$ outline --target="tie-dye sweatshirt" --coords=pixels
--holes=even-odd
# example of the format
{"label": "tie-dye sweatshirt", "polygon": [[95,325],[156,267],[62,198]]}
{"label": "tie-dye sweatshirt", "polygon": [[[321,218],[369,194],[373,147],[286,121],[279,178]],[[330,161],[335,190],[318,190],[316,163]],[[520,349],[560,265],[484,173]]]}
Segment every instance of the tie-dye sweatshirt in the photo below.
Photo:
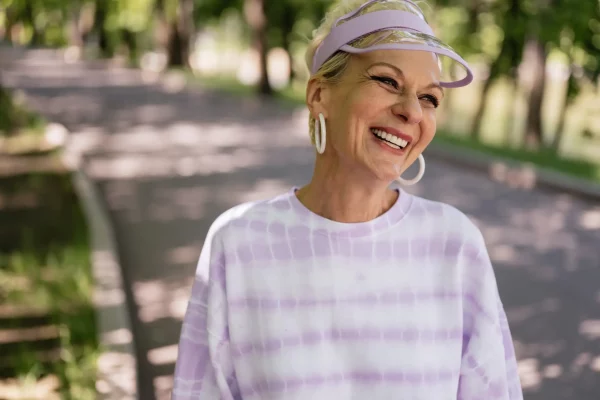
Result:
{"label": "tie-dye sweatshirt", "polygon": [[499,294],[493,269],[480,231],[463,213],[448,205],[414,196],[400,189],[397,202],[379,218],[363,223],[342,223],[329,220],[311,212],[296,198],[295,189],[267,201],[242,204],[222,214],[212,225],[201,253],[188,307],[182,327],[172,400],[228,400],[232,399],[313,400],[417,400],[521,400],[522,395],[510,331]]}

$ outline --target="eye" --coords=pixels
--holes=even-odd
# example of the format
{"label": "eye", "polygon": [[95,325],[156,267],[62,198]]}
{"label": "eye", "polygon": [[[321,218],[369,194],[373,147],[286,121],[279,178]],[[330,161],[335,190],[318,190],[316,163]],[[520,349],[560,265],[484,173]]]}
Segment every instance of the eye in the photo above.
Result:
{"label": "eye", "polygon": [[438,108],[439,106],[439,101],[435,96],[431,95],[424,95],[426,96],[422,96],[421,99],[425,99],[427,101],[431,104],[432,104],[434,108]]}
{"label": "eye", "polygon": [[371,76],[371,79],[382,83],[392,87],[397,90],[399,87],[399,86],[396,80],[393,79],[388,77],[378,76]]}

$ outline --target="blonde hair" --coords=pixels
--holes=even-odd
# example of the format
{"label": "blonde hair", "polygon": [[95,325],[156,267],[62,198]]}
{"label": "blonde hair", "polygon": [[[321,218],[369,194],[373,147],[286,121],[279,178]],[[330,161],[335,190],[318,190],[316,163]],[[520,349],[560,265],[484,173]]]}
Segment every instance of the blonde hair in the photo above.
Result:
{"label": "blonde hair", "polygon": [[[337,0],[332,6],[326,14],[320,26],[313,31],[313,37],[308,46],[306,53],[305,58],[309,71],[312,71],[313,60],[317,49],[332,30],[334,22],[344,15],[358,8],[364,4],[367,0]],[[339,51],[322,64],[319,70],[312,74],[311,79],[317,79],[330,84],[338,83],[347,67],[350,59],[351,54],[343,51]],[[360,15],[370,12],[382,10],[403,10],[407,6],[401,2],[392,0],[382,0],[366,7],[356,15]],[[362,48],[370,46],[376,42],[385,43],[386,34],[381,32],[375,32],[358,38],[349,44],[355,47]],[[315,119],[311,114],[309,117],[309,134],[314,145]],[[422,3],[422,1],[415,1],[414,3]]]}

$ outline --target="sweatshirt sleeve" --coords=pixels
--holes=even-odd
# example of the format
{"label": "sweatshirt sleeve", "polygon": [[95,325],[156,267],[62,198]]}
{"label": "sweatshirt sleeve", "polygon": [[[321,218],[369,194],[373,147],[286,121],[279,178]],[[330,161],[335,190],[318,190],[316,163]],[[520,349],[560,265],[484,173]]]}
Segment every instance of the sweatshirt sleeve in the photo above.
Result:
{"label": "sweatshirt sleeve", "polygon": [[172,400],[233,400],[239,397],[229,344],[229,333],[227,319],[225,272],[225,264],[222,244],[214,237],[215,225],[209,232],[200,256],[190,298],[184,319],[180,337],[178,356],[175,368],[174,385],[172,393]]}
{"label": "sweatshirt sleeve", "polygon": [[480,245],[468,253],[463,278],[463,348],[457,400],[522,400],[523,396],[517,368],[517,363],[512,339],[506,315],[498,290],[494,271],[482,237],[480,237]]}

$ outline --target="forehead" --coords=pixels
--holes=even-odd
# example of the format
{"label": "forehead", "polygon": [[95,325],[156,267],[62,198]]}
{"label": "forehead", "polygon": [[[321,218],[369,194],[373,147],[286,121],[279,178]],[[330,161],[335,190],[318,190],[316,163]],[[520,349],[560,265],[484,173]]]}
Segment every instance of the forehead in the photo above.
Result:
{"label": "forehead", "polygon": [[402,72],[406,79],[412,80],[426,84],[439,82],[441,73],[437,57],[434,53],[426,51],[406,50],[379,50],[353,55],[351,62],[355,68],[366,70],[373,68],[397,68]]}

